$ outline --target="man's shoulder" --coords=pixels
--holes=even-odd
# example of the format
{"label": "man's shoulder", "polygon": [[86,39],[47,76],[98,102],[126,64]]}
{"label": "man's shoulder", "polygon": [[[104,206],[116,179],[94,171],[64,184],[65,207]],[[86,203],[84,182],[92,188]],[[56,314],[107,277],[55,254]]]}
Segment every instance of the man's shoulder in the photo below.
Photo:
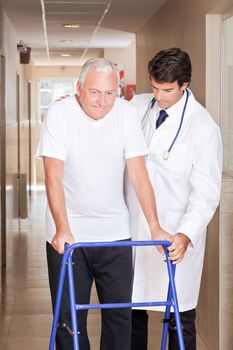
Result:
{"label": "man's shoulder", "polygon": [[142,105],[146,105],[147,106],[150,102],[154,96],[153,95],[152,93],[141,93],[143,94],[134,95],[131,101],[130,102],[137,107]]}
{"label": "man's shoulder", "polygon": [[60,100],[54,101],[50,106],[47,114],[46,119],[55,117],[67,120],[67,116],[73,114],[74,109],[75,111],[75,106],[74,102],[75,96],[69,96]]}
{"label": "man's shoulder", "polygon": [[59,108],[64,109],[62,108],[67,108],[67,106],[72,105],[73,105],[74,99],[75,101],[75,96],[73,95],[69,96],[64,97],[66,98],[62,98],[53,102],[53,105],[52,103],[51,107],[54,106],[54,108]]}
{"label": "man's shoulder", "polygon": [[153,94],[151,93],[146,93],[144,94],[134,95],[132,99],[130,101],[117,97],[115,104],[116,106],[124,108],[134,108],[138,109],[138,107],[144,105],[144,106],[149,104],[153,97]]}
{"label": "man's shoulder", "polygon": [[135,111],[135,107],[130,103],[130,101],[124,99],[119,97],[117,97],[115,103],[115,107],[122,110],[123,113],[125,110],[126,114],[128,111]]}
{"label": "man's shoulder", "polygon": [[122,122],[125,126],[130,125],[135,123],[135,119],[139,121],[139,114],[137,108],[127,100],[121,98],[117,98],[112,112],[115,116],[116,119]]}

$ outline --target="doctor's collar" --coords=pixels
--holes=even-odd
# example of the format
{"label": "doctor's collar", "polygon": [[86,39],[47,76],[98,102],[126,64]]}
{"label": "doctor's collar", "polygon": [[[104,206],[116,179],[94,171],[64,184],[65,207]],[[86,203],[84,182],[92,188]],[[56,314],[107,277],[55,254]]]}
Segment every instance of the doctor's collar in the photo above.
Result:
{"label": "doctor's collar", "polygon": [[[184,92],[183,96],[174,104],[166,109],[162,108],[158,106],[158,103],[156,103],[156,113],[158,113],[162,110],[165,110],[167,112],[168,116],[179,115],[180,115],[180,109],[181,111],[183,107],[186,99],[186,93]],[[190,92],[188,89],[188,93],[190,94]]]}

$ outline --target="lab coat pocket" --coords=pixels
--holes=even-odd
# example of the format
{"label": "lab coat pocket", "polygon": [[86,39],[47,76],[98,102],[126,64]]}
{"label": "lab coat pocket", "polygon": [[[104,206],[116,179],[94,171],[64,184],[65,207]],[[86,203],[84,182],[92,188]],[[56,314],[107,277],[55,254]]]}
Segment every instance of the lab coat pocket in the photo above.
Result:
{"label": "lab coat pocket", "polygon": [[[177,171],[182,171],[187,168],[187,163],[189,162],[188,151],[188,146],[185,144],[174,144],[174,145],[169,154],[169,155],[168,159],[164,160],[163,157],[164,153],[163,152],[160,156],[160,165],[168,170]],[[166,151],[165,149],[164,152]]]}

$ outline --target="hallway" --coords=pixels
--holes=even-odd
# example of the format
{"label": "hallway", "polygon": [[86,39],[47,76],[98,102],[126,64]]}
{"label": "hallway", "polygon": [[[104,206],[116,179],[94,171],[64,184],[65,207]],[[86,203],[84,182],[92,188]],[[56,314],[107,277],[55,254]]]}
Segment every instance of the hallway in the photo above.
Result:
{"label": "hallway", "polygon": [[[0,350],[11,350],[15,349],[20,350],[35,349],[33,350],[46,349],[48,343],[51,318],[50,296],[48,286],[45,252],[44,229],[44,217],[45,199],[43,192],[35,192],[29,205],[30,219],[21,220],[20,227],[20,232],[17,231],[17,224],[8,241],[8,250],[6,274],[3,278],[3,290],[1,301],[1,314],[0,319],[3,326],[0,330]],[[7,279],[4,278],[7,274]]]}
{"label": "hallway", "polygon": [[[195,97],[210,113],[220,128],[224,147],[224,169],[220,205],[209,225],[200,293],[197,310],[198,350],[232,350],[233,338],[233,298],[233,259],[232,255],[233,199],[233,101],[232,97],[233,79],[233,0],[191,0],[188,7],[185,0],[126,0],[59,1],[53,0],[0,0],[0,263],[0,350],[47,350],[52,318],[45,252],[44,216],[45,196],[43,191],[33,191],[29,204],[29,219],[24,219],[26,210],[17,210],[25,205],[20,205],[20,189],[33,187],[44,181],[42,162],[38,165],[34,155],[42,122],[50,104],[58,98],[69,93],[67,86],[72,90],[83,64],[90,57],[101,57],[116,63],[121,76],[119,95],[129,100],[133,93],[151,93],[151,82],[148,78],[147,65],[155,53],[166,48],[179,47],[188,52],[192,60],[193,73],[190,87]],[[162,315],[151,311],[149,327],[149,350],[159,350],[162,322]],[[89,315],[89,333],[93,350],[99,349],[100,310],[92,310]],[[178,178],[179,173],[176,161],[170,162]],[[179,210],[171,214],[171,222],[177,220]],[[4,264],[7,252],[7,267],[1,271]],[[185,154],[186,146],[181,142],[181,149]],[[197,148],[205,149],[202,141]],[[97,299],[93,290],[93,301]],[[171,173],[165,161],[164,166]],[[17,214],[22,220],[16,219]]]}

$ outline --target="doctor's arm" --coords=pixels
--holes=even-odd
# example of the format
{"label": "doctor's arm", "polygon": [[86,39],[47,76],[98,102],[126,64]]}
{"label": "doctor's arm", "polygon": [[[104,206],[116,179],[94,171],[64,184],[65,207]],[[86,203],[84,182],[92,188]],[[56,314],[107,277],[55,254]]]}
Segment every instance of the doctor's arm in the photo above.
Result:
{"label": "doctor's arm", "polygon": [[48,201],[49,207],[55,223],[56,231],[51,244],[56,251],[61,254],[64,252],[64,246],[65,242],[70,244],[74,243],[74,239],[69,226],[66,209],[64,192],[63,185],[64,162],[62,160],[48,157],[43,157],[44,168],[45,172],[45,180],[46,190]]}
{"label": "doctor's arm", "polygon": [[[140,156],[127,159],[127,167],[130,180],[132,183],[138,199],[147,221],[150,229],[152,240],[170,240],[171,235],[162,229],[159,224],[157,215],[156,202],[154,192],[151,184],[149,178],[145,163],[145,159],[144,156]],[[158,250],[163,254],[164,252],[163,247],[158,247]]]}
{"label": "doctor's arm", "polygon": [[199,136],[197,145],[196,146],[193,159],[192,171],[190,177],[190,184],[192,189],[189,196],[189,202],[185,214],[180,223],[176,233],[172,238],[172,245],[168,249],[170,252],[170,259],[175,264],[181,261],[190,242],[194,248],[199,238],[205,231],[218,205],[220,197],[221,189],[222,161],[222,143],[219,128],[208,128],[203,134]]}

